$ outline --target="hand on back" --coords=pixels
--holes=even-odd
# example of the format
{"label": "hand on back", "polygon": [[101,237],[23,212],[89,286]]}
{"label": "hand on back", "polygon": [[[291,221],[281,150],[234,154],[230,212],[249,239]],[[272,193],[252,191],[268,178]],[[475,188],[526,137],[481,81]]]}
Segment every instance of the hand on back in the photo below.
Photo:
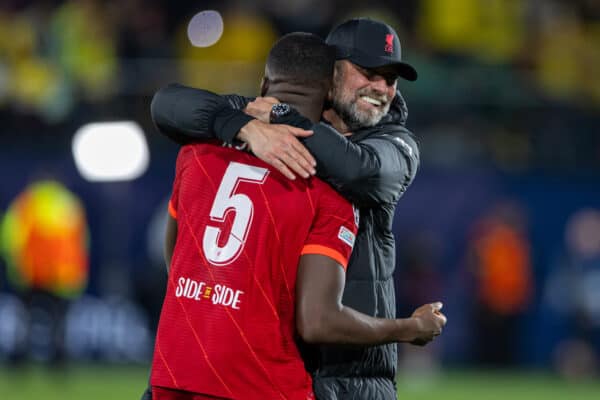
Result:
{"label": "hand on back", "polygon": [[248,144],[250,150],[259,158],[274,167],[285,176],[290,179],[295,179],[296,175],[307,178],[315,174],[316,161],[297,137],[309,137],[313,132],[283,124],[269,124],[269,116],[272,105],[278,103],[278,99],[271,97],[258,97],[257,99],[249,103],[244,111],[257,119],[246,124],[240,131],[238,138]]}
{"label": "hand on back", "polygon": [[273,105],[279,103],[278,99],[274,97],[257,97],[256,99],[248,104],[244,110],[245,113],[265,123],[270,123],[270,115],[271,109]]}

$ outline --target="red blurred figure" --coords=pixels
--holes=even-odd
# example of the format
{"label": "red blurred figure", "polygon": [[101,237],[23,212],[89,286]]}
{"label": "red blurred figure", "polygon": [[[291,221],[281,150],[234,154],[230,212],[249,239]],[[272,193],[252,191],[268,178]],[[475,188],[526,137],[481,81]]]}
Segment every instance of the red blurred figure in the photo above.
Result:
{"label": "red blurred figure", "polygon": [[514,362],[514,348],[518,342],[519,318],[528,307],[532,294],[533,287],[530,245],[525,226],[526,222],[521,208],[514,202],[501,202],[492,208],[490,212],[478,221],[472,230],[469,248],[470,264],[475,280],[476,288],[474,310],[477,340],[477,358],[481,363],[496,365],[508,365]]}

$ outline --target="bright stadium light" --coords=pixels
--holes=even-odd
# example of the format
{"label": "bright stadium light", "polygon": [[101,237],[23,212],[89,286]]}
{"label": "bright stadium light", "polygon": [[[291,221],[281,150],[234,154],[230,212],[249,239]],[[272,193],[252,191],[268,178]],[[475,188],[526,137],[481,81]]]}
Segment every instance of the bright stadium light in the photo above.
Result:
{"label": "bright stadium light", "polygon": [[141,127],[135,122],[130,121],[91,123],[80,127],[75,134],[72,143],[72,150],[76,166],[80,174],[88,181],[124,181],[136,179],[146,171],[149,163],[149,155],[148,146]]}
{"label": "bright stadium light", "polygon": [[200,47],[209,47],[216,43],[220,38],[223,32],[224,26],[222,17],[218,11],[210,10],[206,10],[198,13],[190,20],[187,30],[188,37],[193,46]]}

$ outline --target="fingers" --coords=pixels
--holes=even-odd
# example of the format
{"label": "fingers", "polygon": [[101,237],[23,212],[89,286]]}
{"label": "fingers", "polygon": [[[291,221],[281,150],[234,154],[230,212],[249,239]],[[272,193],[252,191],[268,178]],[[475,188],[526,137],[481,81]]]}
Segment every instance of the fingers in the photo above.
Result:
{"label": "fingers", "polygon": [[442,326],[445,326],[447,323],[447,318],[443,313],[439,312],[438,314],[437,312],[437,316],[442,320]]}
{"label": "fingers", "polygon": [[296,175],[300,176],[304,178],[308,178],[316,172],[314,168],[310,165],[308,161],[297,152],[289,149],[288,150],[278,151],[275,152],[269,157],[262,158],[289,179],[295,179]]}
{"label": "fingers", "polygon": [[435,303],[431,303],[425,304],[419,307],[414,311],[413,315],[420,315],[432,313],[439,313],[443,305],[441,302],[433,302]]}
{"label": "fingers", "polygon": [[311,136],[314,132],[311,130],[306,130],[299,128],[294,127],[290,127],[289,132],[295,136],[298,137],[306,137]]}
{"label": "fingers", "polygon": [[267,106],[260,107],[255,104],[250,103],[245,109],[244,112],[249,115],[265,123],[269,123],[269,118],[271,107]]}
{"label": "fingers", "polygon": [[270,163],[269,161],[269,163],[290,180],[295,180],[295,176],[293,172],[288,168],[284,162],[279,159],[274,158]]}
{"label": "fingers", "polygon": [[256,156],[271,165],[289,179],[294,179],[296,175],[307,178],[316,173],[315,167],[316,163],[314,158],[296,136],[309,136],[312,132],[284,125],[272,125],[256,122],[252,122],[245,125],[240,131],[239,138],[247,143]]}
{"label": "fingers", "polygon": [[257,97],[255,100],[255,101],[260,102],[264,102],[271,105],[281,102],[276,98],[271,96],[266,96],[268,97]]}
{"label": "fingers", "polygon": [[293,140],[291,144],[292,149],[291,153],[296,161],[297,161],[313,176],[316,172],[314,168],[316,166],[316,161],[312,155],[304,145],[297,140]]}
{"label": "fingers", "polygon": [[420,307],[413,313],[413,317],[420,319],[423,323],[424,328],[418,338],[418,342],[413,342],[413,344],[420,345],[424,345],[433,340],[442,333],[443,329],[447,322],[447,318],[440,310],[444,305],[440,302],[436,302],[427,304]]}
{"label": "fingers", "polygon": [[433,302],[435,303],[431,303],[432,310],[434,315],[438,321],[438,323],[440,326],[439,332],[434,335],[437,336],[442,333],[441,332],[441,328],[445,326],[447,322],[447,317],[440,311],[443,306],[443,302]]}
{"label": "fingers", "polygon": [[285,166],[292,170],[295,173],[304,178],[310,177],[313,170],[304,159],[303,159],[296,153],[287,152],[280,155],[279,160],[285,164]]}
{"label": "fingers", "polygon": [[279,100],[276,98],[271,96],[263,97],[259,97],[261,96],[257,97],[252,101],[247,104],[266,104],[271,105],[279,103]]}
{"label": "fingers", "polygon": [[[304,145],[298,140],[291,141],[292,151],[295,159],[308,171],[313,175],[317,172],[313,169],[316,167],[316,161],[312,155]],[[314,131],[308,131],[301,129],[293,128],[289,131],[296,137],[306,137],[312,135]]]}
{"label": "fingers", "polygon": [[278,102],[276,98],[270,97],[266,98],[258,97],[253,101],[248,103],[244,110],[245,113],[266,123],[269,123],[269,117],[272,105]]}
{"label": "fingers", "polygon": [[[293,128],[288,131],[293,134],[286,137],[282,137],[282,141],[274,152],[274,156],[286,165],[286,167],[294,173],[304,178],[307,178],[316,173],[315,167],[317,162],[306,148],[295,136],[299,131],[304,132],[311,132]],[[280,140],[279,137],[275,140]]]}

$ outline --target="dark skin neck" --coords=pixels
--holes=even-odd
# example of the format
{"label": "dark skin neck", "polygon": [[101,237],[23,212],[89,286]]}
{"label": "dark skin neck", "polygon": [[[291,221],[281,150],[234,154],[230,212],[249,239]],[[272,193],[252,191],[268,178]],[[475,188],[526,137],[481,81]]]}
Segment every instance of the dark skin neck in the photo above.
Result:
{"label": "dark skin neck", "polygon": [[269,96],[277,98],[281,103],[287,103],[301,114],[315,123],[320,121],[326,95],[327,95],[327,88],[323,87],[318,88],[276,80],[267,80],[263,85],[262,96]]}

